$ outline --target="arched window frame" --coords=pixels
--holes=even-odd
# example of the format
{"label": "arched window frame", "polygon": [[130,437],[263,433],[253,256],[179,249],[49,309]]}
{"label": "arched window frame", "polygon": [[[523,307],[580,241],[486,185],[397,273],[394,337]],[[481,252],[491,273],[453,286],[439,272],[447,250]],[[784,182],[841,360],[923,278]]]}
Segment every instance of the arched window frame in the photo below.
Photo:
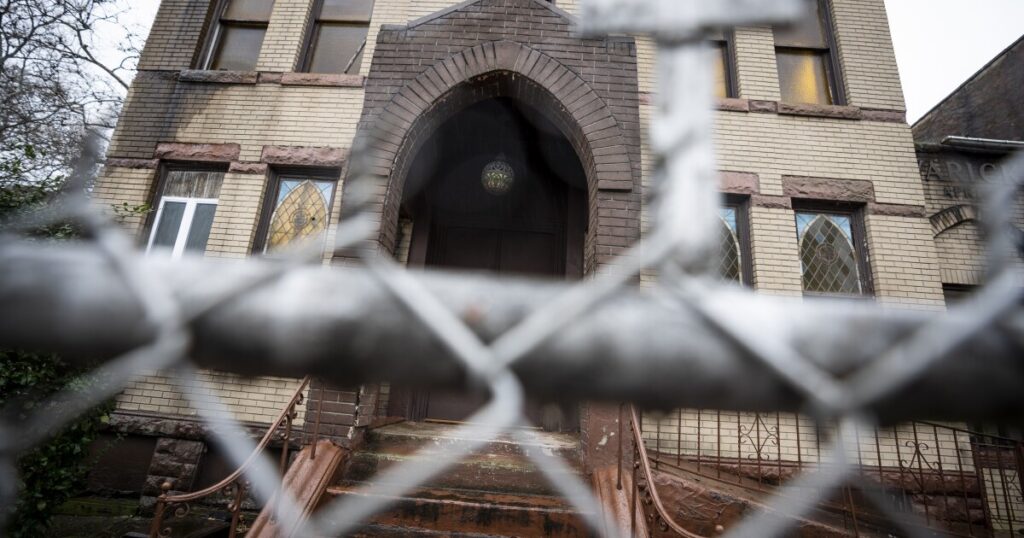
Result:
{"label": "arched window frame", "polygon": [[[794,218],[794,224],[797,224],[797,219],[800,214],[819,214],[827,216],[842,216],[849,219],[852,237],[850,238],[854,251],[861,291],[859,294],[838,294],[817,292],[804,290],[803,295],[808,296],[832,296],[860,298],[873,296],[874,290],[872,273],[870,265],[870,256],[866,236],[863,204],[797,200],[793,200]],[[796,231],[797,250],[796,254],[799,260],[802,239],[798,225]],[[803,279],[801,273],[801,284]]]}
{"label": "arched window frame", "polygon": [[737,240],[740,254],[740,270],[741,284],[753,288],[753,268],[750,244],[749,196],[726,194],[723,197],[722,209],[732,209],[735,213],[736,226],[733,232]]}
{"label": "arched window frame", "polygon": [[[273,215],[276,209],[278,193],[283,179],[307,179],[315,181],[329,181],[335,183],[328,201],[328,214],[330,219],[335,218],[334,211],[337,199],[340,195],[339,190],[340,169],[334,168],[312,167],[282,167],[271,169],[270,177],[267,183],[263,197],[262,208],[251,251],[253,254],[260,255],[264,253]],[[335,223],[329,220],[328,229]]]}

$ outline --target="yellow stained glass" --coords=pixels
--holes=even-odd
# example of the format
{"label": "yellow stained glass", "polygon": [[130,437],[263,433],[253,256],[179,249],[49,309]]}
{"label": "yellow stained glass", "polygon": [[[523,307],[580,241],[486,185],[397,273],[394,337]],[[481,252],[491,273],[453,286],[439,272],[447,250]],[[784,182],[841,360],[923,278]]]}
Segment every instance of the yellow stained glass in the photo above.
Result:
{"label": "yellow stained glass", "polygon": [[266,243],[266,251],[272,251],[299,240],[314,236],[326,230],[329,220],[329,209],[328,205],[333,184],[324,187],[311,180],[298,181],[282,181],[282,192],[291,187],[281,198],[272,216]]}
{"label": "yellow stained glass", "polygon": [[716,97],[723,98],[730,97],[729,92],[729,85],[727,73],[728,71],[728,61],[727,48],[724,42],[712,42],[714,61],[714,71],[715,91]]}
{"label": "yellow stained glass", "polygon": [[825,63],[825,54],[815,51],[787,51],[779,50],[777,56],[778,70],[781,93],[783,102],[794,103],[832,104],[832,98]]}

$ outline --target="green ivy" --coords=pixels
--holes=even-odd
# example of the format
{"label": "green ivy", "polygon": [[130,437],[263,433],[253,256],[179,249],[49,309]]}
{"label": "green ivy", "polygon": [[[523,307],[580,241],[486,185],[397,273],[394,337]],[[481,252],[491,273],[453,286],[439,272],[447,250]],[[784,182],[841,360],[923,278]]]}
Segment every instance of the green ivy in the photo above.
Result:
{"label": "green ivy", "polygon": [[[97,437],[102,424],[108,421],[112,403],[107,403],[78,418],[46,443],[20,456],[17,463],[19,496],[2,535],[17,538],[44,535],[55,509],[81,490],[90,463],[89,446]],[[61,391],[82,392],[92,389],[92,383],[85,373],[89,370],[69,364],[54,354],[0,349],[0,406],[8,415],[7,420],[24,421],[37,412],[46,413],[47,398]],[[46,158],[30,146],[25,146],[21,152],[10,152],[0,155],[0,231],[11,218],[44,209],[60,202],[58,195],[65,184],[65,177],[50,177],[31,181],[25,180],[21,173],[33,160]],[[31,230],[28,236],[40,239],[61,240],[75,237],[79,234],[73,224],[57,222]],[[126,207],[121,214],[148,212],[148,207]],[[0,507],[9,511],[13,507]]]}
{"label": "green ivy", "polygon": [[[106,404],[79,418],[48,442],[21,456],[18,461],[19,497],[8,522],[7,536],[15,538],[43,535],[56,508],[81,490],[89,466],[88,447],[96,438],[103,423],[109,420],[110,404]],[[25,420],[32,414],[45,411],[46,397],[61,390],[80,392],[90,390],[91,384],[78,369],[72,367],[55,355],[34,353],[15,350],[0,350],[0,405],[13,415],[8,419]]]}

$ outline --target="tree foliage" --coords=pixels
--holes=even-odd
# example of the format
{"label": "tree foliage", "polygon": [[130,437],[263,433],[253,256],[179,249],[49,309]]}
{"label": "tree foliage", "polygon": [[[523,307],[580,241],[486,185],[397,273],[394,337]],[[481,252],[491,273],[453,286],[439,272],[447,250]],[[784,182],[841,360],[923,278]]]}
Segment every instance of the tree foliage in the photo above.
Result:
{"label": "tree foliage", "polygon": [[[108,133],[119,110],[137,57],[133,34],[116,31],[121,10],[129,6],[131,0],[0,0],[0,232],[13,216],[52,209],[57,203],[87,133]],[[79,491],[88,468],[88,446],[94,441],[109,408],[108,404],[77,419],[46,443],[18,456],[18,499],[15,506],[0,506],[0,519],[7,522],[0,535],[17,537],[44,535],[54,509]],[[45,413],[54,393],[90,391],[91,384],[84,370],[70,366],[55,355],[19,350],[0,349],[0,406],[9,425],[28,420],[37,413]],[[28,232],[36,238],[62,239],[76,236],[73,225],[51,223]],[[111,65],[97,49],[112,32],[127,35],[118,60]],[[127,212],[146,209],[124,207]]]}
{"label": "tree foliage", "polygon": [[[45,158],[27,160],[19,170],[6,169],[2,179],[6,181],[38,181],[66,174],[77,155],[85,131],[109,132],[119,111],[138,57],[136,44],[138,37],[124,29],[118,21],[131,0],[0,0],[0,148],[0,162],[18,159],[27,147]],[[113,44],[104,42],[110,35],[119,33],[126,36],[112,55]]]}

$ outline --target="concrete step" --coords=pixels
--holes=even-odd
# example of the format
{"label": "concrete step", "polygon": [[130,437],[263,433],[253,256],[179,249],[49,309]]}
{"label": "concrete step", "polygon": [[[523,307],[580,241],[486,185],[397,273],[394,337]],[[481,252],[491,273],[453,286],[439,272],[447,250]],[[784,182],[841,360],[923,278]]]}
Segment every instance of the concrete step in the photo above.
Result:
{"label": "concrete step", "polygon": [[[554,455],[568,463],[573,476],[582,477],[578,448],[578,439],[573,435],[530,431],[530,441],[522,442],[507,434],[486,442],[484,446],[449,468],[425,486],[472,490],[508,494],[526,494],[549,495],[555,493],[554,487],[530,458],[531,453]],[[439,454],[445,453],[464,439],[455,434],[456,427],[448,425],[413,423],[402,423],[376,429],[368,433],[366,445],[353,455],[343,475],[343,481],[374,482],[382,479],[380,473],[391,466],[416,461],[430,461]]]}
{"label": "concrete step", "polygon": [[433,537],[464,538],[504,538],[499,535],[438,531],[432,531],[428,530],[387,525],[369,525],[362,528],[349,536],[355,538],[410,538]]}
{"label": "concrete step", "polygon": [[[365,536],[406,536],[401,532],[428,533],[440,533],[444,535],[473,536],[533,536],[576,537],[587,536],[585,524],[572,507],[557,497],[538,495],[509,495],[468,490],[420,488],[405,496],[395,497],[373,496],[392,503],[390,508],[372,518],[364,532],[378,532],[382,529],[399,534],[369,534]],[[360,483],[329,488],[327,494],[336,497],[368,497],[359,490]],[[407,534],[411,536],[423,536],[431,534]]]}
{"label": "concrete step", "polygon": [[[367,434],[365,449],[372,451],[384,451],[408,455],[419,450],[426,454],[446,451],[452,446],[463,441],[474,441],[472,437],[459,436],[456,432],[457,426],[447,424],[402,422],[371,430]],[[579,434],[558,433],[533,430],[522,430],[529,439],[524,441],[506,432],[487,442],[475,453],[502,455],[526,455],[536,451],[559,456],[568,461],[575,463],[579,461]]]}
{"label": "concrete step", "polygon": [[[473,490],[487,492],[513,494],[553,495],[557,492],[548,479],[537,466],[523,456],[514,456],[490,454],[474,454],[449,467],[440,475],[431,480],[426,486],[433,487]],[[386,479],[379,474],[389,467],[415,461],[429,461],[430,456],[423,454],[397,454],[389,452],[373,452],[361,451],[353,455],[344,475],[344,481],[358,481],[379,482]],[[582,472],[578,469],[572,469],[572,475],[582,478]]]}

